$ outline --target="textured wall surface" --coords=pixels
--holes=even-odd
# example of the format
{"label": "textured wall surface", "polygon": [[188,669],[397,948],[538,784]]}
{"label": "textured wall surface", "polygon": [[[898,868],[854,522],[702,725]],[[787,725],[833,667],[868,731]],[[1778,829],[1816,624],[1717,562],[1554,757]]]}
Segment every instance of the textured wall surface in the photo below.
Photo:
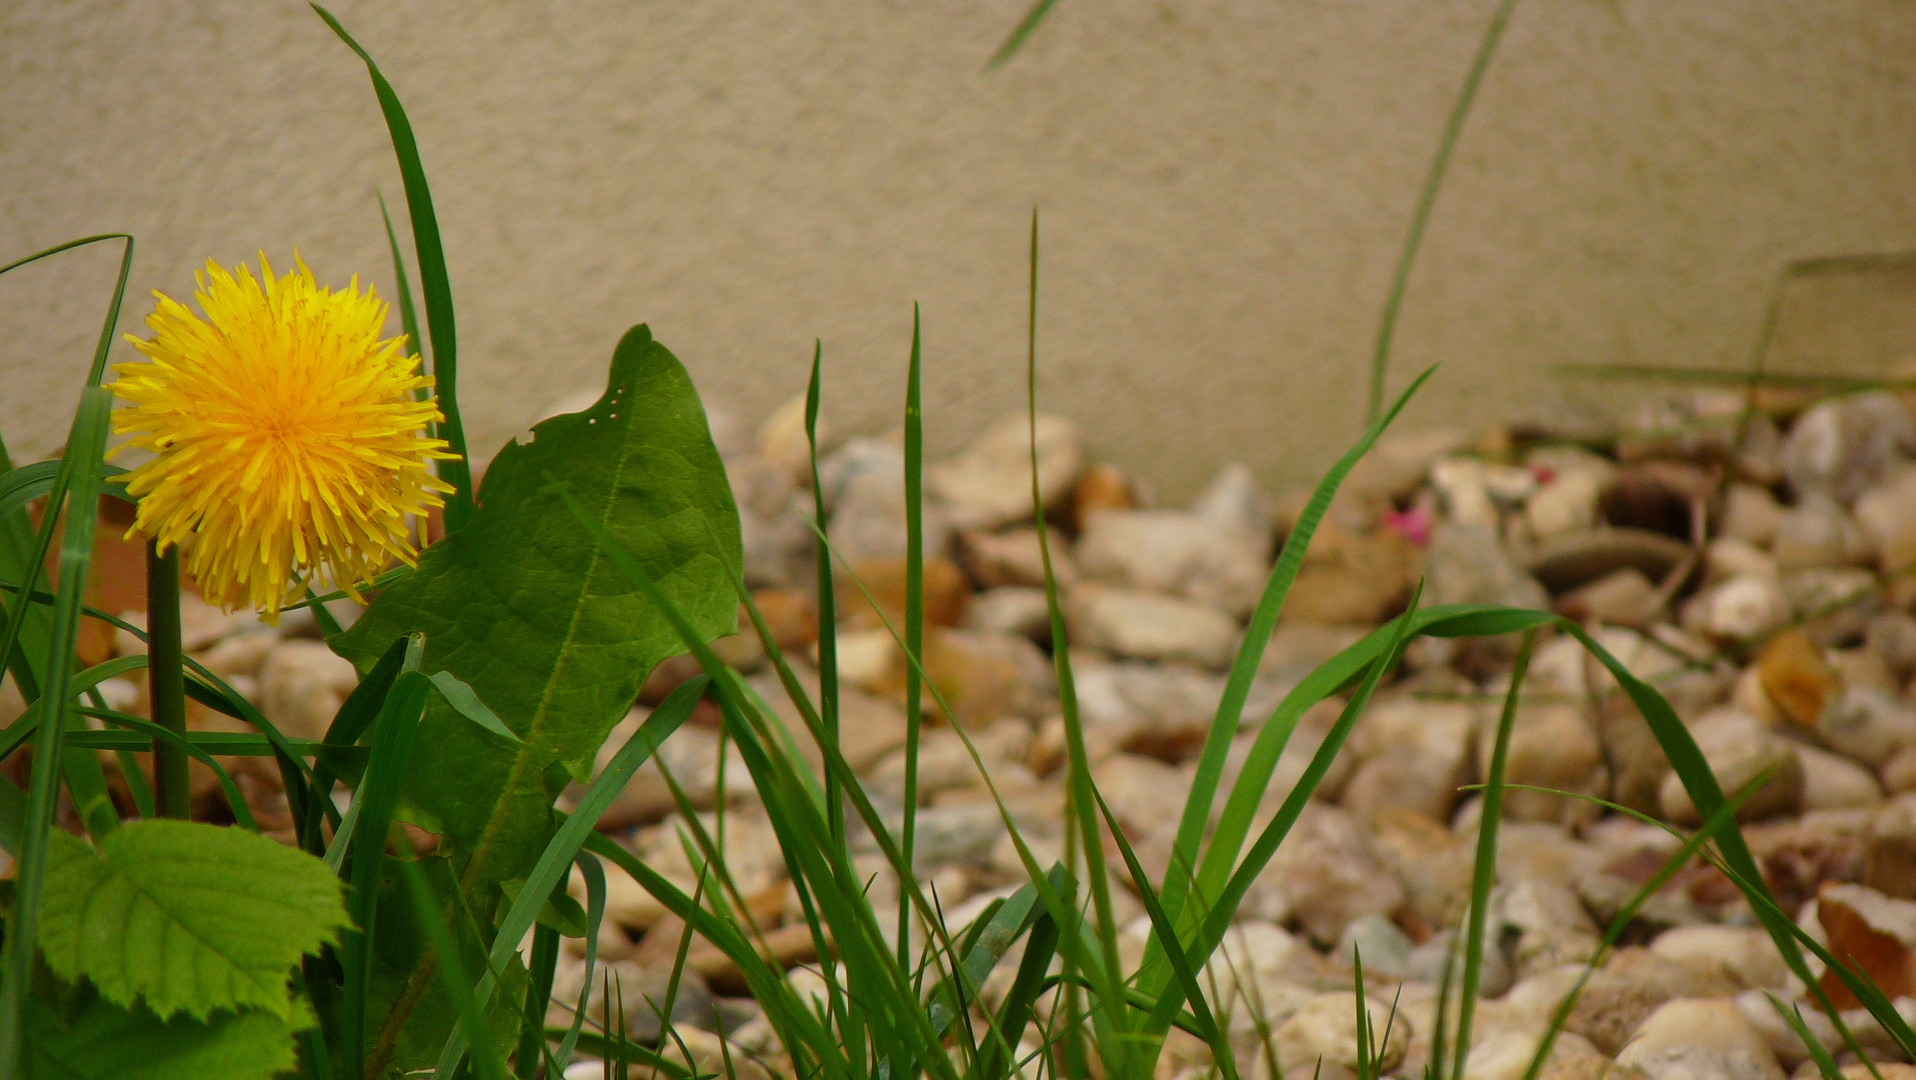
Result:
{"label": "textured wall surface", "polygon": [[[339,0],[335,10],[382,62],[410,109],[436,193],[460,312],[463,393],[475,450],[483,456],[558,400],[599,381],[617,334],[643,320],[687,362],[706,394],[751,422],[802,388],[814,337],[824,340],[830,411],[842,431],[895,424],[914,299],[924,304],[928,433],[938,450],[1023,404],[1026,229],[1033,204],[1044,210],[1042,401],[1086,424],[1094,448],[1179,491],[1222,458],[1244,458],[1273,483],[1322,467],[1359,428],[1376,317],[1421,178],[1493,0],[1062,0],[1025,52],[999,73],[980,68],[1028,1],[820,0]],[[1460,424],[1598,392],[1550,374],[1554,362],[1744,363],[1779,267],[1805,255],[1916,248],[1916,4],[1905,0],[1524,0],[1484,84],[1438,207],[1401,321],[1392,387],[1428,363],[1444,362],[1409,422]],[[302,3],[286,0],[12,0],[0,8],[0,261],[86,233],[127,229],[141,242],[126,327],[137,331],[151,288],[188,293],[197,264],[301,252],[322,279],[392,281],[374,191],[399,197],[397,171],[364,69]],[[113,255],[95,250],[0,278],[0,428],[22,458],[56,450],[113,276]],[[1818,348],[1810,332],[1802,363],[1867,368],[1883,359]]]}

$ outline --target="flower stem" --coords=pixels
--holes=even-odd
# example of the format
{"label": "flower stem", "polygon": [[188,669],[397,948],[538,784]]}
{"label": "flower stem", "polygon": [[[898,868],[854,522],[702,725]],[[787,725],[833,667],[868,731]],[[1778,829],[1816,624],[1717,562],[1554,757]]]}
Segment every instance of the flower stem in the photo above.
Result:
{"label": "flower stem", "polygon": [[[152,542],[147,547],[148,671],[153,723],[183,736],[187,731],[183,670],[179,553],[177,545],[163,555]],[[156,740],[154,744],[154,786],[161,817],[183,819],[191,818],[189,760],[182,748]]]}

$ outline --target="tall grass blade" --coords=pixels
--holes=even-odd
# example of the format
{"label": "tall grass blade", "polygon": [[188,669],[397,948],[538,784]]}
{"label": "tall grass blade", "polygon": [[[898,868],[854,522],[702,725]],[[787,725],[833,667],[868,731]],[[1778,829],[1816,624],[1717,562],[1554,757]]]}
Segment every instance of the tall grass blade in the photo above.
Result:
{"label": "tall grass blade", "polygon": [[[1228,929],[1249,886],[1268,863],[1322,781],[1384,674],[1395,664],[1416,623],[1417,605],[1423,588],[1421,581],[1412,596],[1407,612],[1379,630],[1388,634],[1388,645],[1372,660],[1356,690],[1289,794],[1211,903],[1194,941],[1186,948],[1181,939],[1165,942],[1165,948],[1185,948],[1188,961],[1194,969],[1206,963]],[[1179,989],[1173,982],[1161,992],[1151,1014],[1148,1030],[1159,1034],[1167,1030],[1182,999]]]}
{"label": "tall grass blade", "polygon": [[[1033,210],[1029,249],[1027,396],[1032,512],[1040,547],[1048,614],[1054,644],[1053,655],[1066,741],[1066,834],[1082,846],[1087,885],[1091,896],[1100,962],[1094,969],[1102,1008],[1097,1016],[1100,1046],[1110,1072],[1121,1076],[1129,1074],[1130,1037],[1126,1031],[1130,1017],[1125,1005],[1109,882],[1091,790],[1089,762],[1069,654],[1067,634],[1057,578],[1045,526],[1036,434],[1037,406],[1036,352],[1039,305],[1040,225],[1038,210]],[[1080,962],[1075,949],[1066,949],[1067,963]],[[1061,924],[1071,930],[1073,920],[1061,919]],[[1068,1045],[1068,1056],[1077,1052]]]}
{"label": "tall grass blade", "polygon": [[[1166,910],[1176,920],[1182,916],[1189,877],[1196,865],[1230,747],[1264,652],[1316,530],[1345,478],[1432,373],[1436,368],[1426,369],[1398,398],[1386,414],[1374,420],[1367,431],[1323,477],[1287,537],[1247,627],[1205,741],[1173,845],[1172,864],[1175,871],[1166,878],[1163,897]],[[1242,835],[1248,827],[1251,808],[1241,804],[1227,807],[1221,833]]]}
{"label": "tall grass blade", "polygon": [[[420,358],[421,375],[432,376],[431,364],[426,357],[426,345],[420,335],[416,309],[406,266],[383,192],[376,191],[394,270],[396,302],[400,316],[402,331],[407,336],[407,348]],[[438,437],[438,422],[432,422],[428,428],[428,437]],[[422,400],[428,392],[424,387],[415,390],[415,396]]]}
{"label": "tall grass blade", "polygon": [[513,1056],[514,1075],[520,1080],[536,1080],[543,1062],[541,1052],[545,1050],[544,1023],[551,996],[561,945],[559,931],[542,924],[534,927],[533,947],[528,966],[530,978],[524,1001],[523,1024],[520,1040]]}
{"label": "tall grass blade", "polygon": [[[920,389],[922,352],[919,307],[914,303],[914,322],[908,371],[904,427],[904,487],[907,533],[906,547],[905,616],[906,649],[912,656],[923,657],[924,633],[923,580],[922,403]],[[905,699],[906,735],[905,739],[901,844],[906,864],[914,868],[918,786],[918,765],[922,720],[921,684],[916,672],[907,672]],[[901,968],[909,967],[909,928],[911,905],[906,889],[899,889],[897,936],[898,963]]]}
{"label": "tall grass blade", "polygon": [[407,640],[402,669],[382,703],[376,723],[370,756],[352,805],[356,826],[350,847],[345,849],[345,876],[349,884],[348,907],[353,926],[343,934],[339,951],[344,975],[341,1026],[341,1058],[348,1077],[366,1076],[373,959],[380,874],[386,858],[388,841],[418,726],[432,686],[418,671],[424,645],[422,636],[414,635]]}
{"label": "tall grass blade", "polygon": [[[820,535],[815,546],[817,573],[819,639],[817,644],[820,687],[819,711],[823,730],[835,746],[839,737],[839,700],[834,583],[827,540],[827,519],[819,467],[818,423],[822,394],[822,342],[816,341],[806,398],[805,423],[814,507],[814,527]],[[832,836],[836,842],[842,842],[844,835],[844,809],[838,792],[836,775],[828,770],[825,780],[827,810]]]}
{"label": "tall grass blade", "polygon": [[579,1000],[575,1010],[573,1023],[560,1037],[559,1046],[554,1055],[557,1068],[561,1074],[569,1063],[580,1036],[588,1009],[590,991],[597,961],[598,943],[605,913],[607,893],[603,867],[596,857],[582,851],[574,859],[586,884],[587,898],[587,928],[583,974]]}
{"label": "tall grass blade", "polygon": [[1516,0],[1500,0],[1450,114],[1412,214],[1409,231],[1397,262],[1386,298],[1371,365],[1366,419],[1375,419],[1381,407],[1394,332],[1414,262],[1433,211],[1448,166],[1481,83],[1514,10]]}
{"label": "tall grass blade", "polygon": [[[24,569],[23,587],[30,590],[45,555],[61,505],[69,506],[60,559],[59,590],[43,674],[42,698],[63,708],[67,699],[97,513],[100,470],[109,423],[112,395],[100,387],[130,273],[134,244],[128,235],[117,281],[59,469],[68,480],[55,486],[31,563]],[[61,740],[65,725],[57,710],[37,734],[35,758],[15,875],[14,915],[8,922],[0,990],[0,1080],[10,1080],[20,1074],[26,1005],[47,856],[48,831],[52,828],[63,758]],[[10,613],[0,655],[10,659],[30,604],[18,601]],[[0,269],[0,273],[19,265],[99,238],[74,242]],[[88,755],[97,773],[99,763]]]}
{"label": "tall grass blade", "polygon": [[444,510],[447,532],[463,528],[474,507],[473,480],[457,395],[457,345],[453,303],[444,250],[431,195],[413,129],[398,96],[372,57],[328,10],[314,2],[313,9],[355,54],[365,62],[391,136],[406,195],[432,348],[431,366],[440,407],[445,419],[439,430],[457,459],[440,463],[441,475],[456,488]]}
{"label": "tall grass blade", "polygon": [[1536,630],[1526,630],[1513,665],[1483,790],[1470,903],[1463,957],[1464,961],[1455,1042],[1456,1055],[1451,1076],[1461,1078],[1471,1042],[1471,1032],[1479,992],[1490,896],[1495,883],[1498,836],[1502,820],[1508,755],[1522,688],[1533,651]]}
{"label": "tall grass blade", "polygon": [[[1216,1021],[1206,1001],[1196,973],[1181,949],[1169,949],[1165,953],[1199,1026],[1199,1034],[1211,1047],[1214,1066],[1221,1071],[1224,1080],[1238,1080],[1235,1058],[1224,1027]],[[1157,892],[1151,887],[1148,876],[1123,832],[1117,819],[1094,784],[1091,793],[1143,902],[1155,936],[1164,941],[1176,941],[1176,929],[1161,905]],[[1155,1058],[1157,1047],[1151,1046],[1143,1052],[1149,1058]],[[1359,978],[1360,1002],[1362,993],[1360,973]]]}

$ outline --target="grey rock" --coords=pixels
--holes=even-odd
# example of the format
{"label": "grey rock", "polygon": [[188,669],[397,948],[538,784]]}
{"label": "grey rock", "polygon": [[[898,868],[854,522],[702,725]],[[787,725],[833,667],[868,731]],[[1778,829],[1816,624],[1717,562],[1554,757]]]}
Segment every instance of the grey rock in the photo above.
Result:
{"label": "grey rock", "polygon": [[1526,558],[1525,569],[1547,588],[1560,593],[1625,567],[1634,568],[1653,581],[1661,582],[1689,553],[1690,546],[1673,537],[1641,528],[1605,528],[1564,534],[1540,543]]}
{"label": "grey rock", "polygon": [[1846,686],[1832,707],[1826,707],[1817,724],[1817,730],[1826,744],[1839,753],[1873,768],[1880,768],[1899,752],[1916,746],[1916,709],[1898,696],[1870,686]]}
{"label": "grey rock", "polygon": [[1801,496],[1797,505],[1788,510],[1778,522],[1770,551],[1780,569],[1786,570],[1830,566],[1868,566],[1874,561],[1875,546],[1866,533],[1831,496],[1820,490],[1811,490]]}
{"label": "grey rock", "polygon": [[1511,560],[1493,529],[1481,523],[1446,524],[1435,529],[1427,556],[1427,604],[1486,603],[1533,609],[1548,609],[1550,597],[1541,584]]}
{"label": "grey rock", "polygon": [[[1415,948],[1406,960],[1404,977],[1411,980],[1436,984],[1442,981],[1447,963],[1450,968],[1450,979],[1455,980],[1462,969],[1463,959],[1455,930],[1446,929],[1440,931]],[[1482,955],[1479,976],[1479,989],[1483,998],[1499,998],[1508,990],[1514,980],[1508,959],[1500,948],[1486,948]]]}
{"label": "grey rock", "polygon": [[1052,634],[1048,601],[1043,588],[1005,586],[984,591],[974,596],[967,610],[967,622],[972,629],[991,634],[1016,634],[1043,646],[1051,645]]}
{"label": "grey rock", "polygon": [[1407,972],[1409,959],[1416,944],[1391,920],[1380,915],[1368,915],[1347,925],[1335,947],[1334,954],[1339,963],[1355,968],[1356,962],[1361,958],[1366,977],[1401,978]]}
{"label": "grey rock", "polygon": [[1808,409],[1792,426],[1783,448],[1783,469],[1791,485],[1799,495],[1818,490],[1847,505],[1916,454],[1916,423],[1899,400],[1890,394],[1877,392],[1825,401]]}

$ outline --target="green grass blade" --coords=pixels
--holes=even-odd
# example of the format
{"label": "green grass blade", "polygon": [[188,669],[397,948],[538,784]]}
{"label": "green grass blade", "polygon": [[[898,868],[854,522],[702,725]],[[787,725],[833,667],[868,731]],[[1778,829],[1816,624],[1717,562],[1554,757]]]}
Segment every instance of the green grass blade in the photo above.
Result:
{"label": "green grass blade", "polygon": [[[906,549],[906,648],[911,655],[922,657],[924,637],[923,580],[922,406],[920,389],[922,353],[919,308],[914,303],[914,320],[908,372],[904,427],[904,486],[907,534]],[[906,864],[914,866],[918,786],[918,762],[922,720],[921,684],[916,671],[907,673],[905,699],[906,738],[905,742],[901,844]],[[909,928],[911,905],[906,889],[899,889],[897,945],[900,968],[908,967]]]}
{"label": "green grass blade", "polygon": [[521,1080],[535,1080],[542,1064],[545,1046],[544,1025],[560,951],[560,933],[548,926],[540,925],[534,928],[534,940],[529,967],[531,977],[524,1002],[524,1026],[513,1060],[514,1074]]}
{"label": "green grass blade", "polygon": [[1010,60],[1023,46],[1050,12],[1057,0],[1035,0],[1025,15],[989,59],[986,66],[987,71],[998,69]]}
{"label": "green grass blade", "polygon": [[[1362,681],[1293,788],[1211,904],[1194,941],[1187,948],[1187,958],[1194,969],[1206,963],[1227,930],[1246,891],[1277,850],[1322,781],[1384,674],[1394,666],[1416,623],[1417,606],[1422,590],[1421,581],[1411,599],[1408,611],[1382,628],[1388,632],[1388,646],[1373,658]],[[1171,1022],[1174,1010],[1182,1003],[1174,983],[1163,990],[1152,1013],[1148,1031],[1163,1032]],[[1165,948],[1184,947],[1180,941],[1164,942]]]}
{"label": "green grass blade", "polygon": [[1902,391],[1916,388],[1916,379],[1879,378],[1808,373],[1788,373],[1658,365],[1562,363],[1551,366],[1551,370],[1565,375],[1604,380],[1657,382],[1682,385],[1727,386],[1743,387],[1749,385],[1848,393],[1876,390]]}
{"label": "green grass blade", "polygon": [[[376,193],[394,267],[396,300],[401,322],[402,331],[406,336],[408,349],[420,358],[421,375],[432,376],[431,366],[425,355],[426,349],[421,337],[408,274],[389,211],[382,192]],[[439,424],[435,421],[428,426],[428,437],[439,438]],[[422,386],[414,391],[415,397],[423,401],[429,390]]]}
{"label": "green grass blade", "polygon": [[1601,965],[1643,905],[1685,866],[1720,830],[1734,822],[1737,809],[1768,782],[1773,769],[1745,786],[1739,794],[1681,846],[1646,883],[1637,889],[1608,926],[1597,950],[1575,984],[1555,1009],[1522,1080],[1537,1080],[1548,1063],[1557,1038],[1566,1025],[1587,981]]}
{"label": "green grass blade", "polygon": [[[1164,884],[1165,910],[1176,920],[1183,914],[1189,870],[1195,867],[1230,747],[1262,657],[1315,532],[1346,476],[1436,369],[1425,370],[1369,428],[1320,481],[1287,538],[1248,625],[1207,736],[1173,844],[1172,865],[1185,868],[1185,873],[1173,873]],[[1244,807],[1234,807],[1230,812],[1246,818]]]}
{"label": "green grass blade", "polygon": [[[418,727],[432,686],[417,670],[424,643],[416,634],[407,644],[405,665],[383,702],[375,728],[370,759],[353,801],[357,825],[344,867],[349,885],[348,903],[353,926],[343,934],[339,951],[344,974],[340,1056],[348,1077],[366,1074],[378,889],[390,833]],[[436,916],[421,921],[437,927]]]}
{"label": "green grass blade", "polygon": [[1471,1032],[1479,991],[1489,903],[1496,876],[1497,841],[1502,819],[1508,754],[1520,697],[1535,642],[1535,629],[1525,631],[1510,676],[1510,682],[1503,704],[1483,793],[1466,934],[1452,1076],[1461,1078],[1471,1042]]}
{"label": "green grass blade", "polygon": [[1480,85],[1513,12],[1517,0],[1500,0],[1448,119],[1412,215],[1410,227],[1393,274],[1382,315],[1371,366],[1366,418],[1375,418],[1381,407],[1394,332],[1413,266],[1449,164]]}
{"label": "green grass blade", "polygon": [[[0,1076],[17,1076],[24,1039],[26,992],[30,979],[48,846],[57,800],[65,724],[58,717],[39,726],[19,859],[16,864],[13,917],[7,927],[4,980],[0,982]],[[82,393],[64,458],[71,481],[59,565],[60,590],[45,665],[42,699],[63,705],[68,699],[85,586],[97,516],[98,464],[104,451],[112,396],[94,381]],[[117,293],[96,357],[95,368],[102,368],[120,304]],[[49,504],[43,535],[49,535],[58,515],[58,502]],[[16,604],[8,625],[14,634],[28,605]],[[127,264],[123,262],[122,291]],[[99,763],[89,755],[96,771]]]}
{"label": "green grass blade", "polygon": [[[822,341],[816,341],[806,398],[805,424],[814,508],[814,527],[822,537],[816,541],[818,625],[819,629],[817,669],[820,677],[820,698],[818,706],[824,732],[836,747],[839,736],[839,699],[834,582],[827,540],[827,517],[819,469],[818,422],[822,396]],[[838,779],[829,769],[825,778],[827,811],[835,842],[842,842],[844,835],[844,809],[837,789]]]}
{"label": "green grass blade", "polygon": [[585,881],[587,893],[587,936],[585,940],[584,972],[578,1004],[574,1012],[574,1022],[559,1039],[559,1046],[554,1055],[557,1070],[562,1074],[570,1060],[581,1034],[589,1003],[589,996],[596,964],[599,937],[605,913],[607,891],[602,863],[591,854],[581,851],[574,859]]}
{"label": "green grass blade", "polygon": [[439,430],[457,459],[440,463],[441,475],[456,488],[444,509],[447,532],[463,528],[474,507],[473,482],[466,439],[457,396],[457,347],[454,309],[444,249],[430,190],[411,123],[396,93],[372,57],[326,9],[315,3],[314,10],[366,65],[391,136],[406,196],[431,344],[431,367],[440,408],[445,418]]}
{"label": "green grass blade", "polygon": [[[198,760],[212,771],[222,788],[237,825],[250,831],[258,832],[257,825],[243,794],[222,765],[196,741],[141,717],[110,710],[87,709],[83,714],[95,716],[144,736],[143,745],[149,748],[160,744],[179,753],[183,759]],[[67,737],[70,743],[84,745],[111,733],[73,731]]]}
{"label": "green grass blade", "polygon": [[[1113,1074],[1128,1075],[1130,1041],[1125,1029],[1129,1020],[1122,983],[1109,883],[1090,786],[1090,770],[1068,648],[1056,647],[1053,655],[1066,740],[1066,830],[1083,848],[1088,889],[1091,895],[1100,963],[1096,965],[1102,1024],[1115,1026],[1117,1032],[1101,1034],[1101,1049]],[[1038,212],[1034,208],[1029,242],[1027,393],[1028,433],[1033,521],[1039,541],[1049,619],[1054,643],[1068,641],[1058,584],[1045,525],[1036,434],[1037,404],[1036,354],[1039,307],[1040,226]],[[1069,941],[1075,943],[1073,919],[1059,918]],[[1074,948],[1065,950],[1067,962],[1081,962]]]}
{"label": "green grass blade", "polygon": [[[1181,949],[1171,948],[1165,952],[1199,1027],[1199,1034],[1211,1047],[1215,1067],[1221,1071],[1224,1080],[1238,1080],[1235,1058],[1226,1032],[1213,1016],[1205,999],[1195,971]],[[1094,783],[1091,793],[1138,891],[1156,936],[1167,942],[1176,940],[1176,930],[1159,901],[1158,894],[1150,885],[1149,878],[1111,810]],[[1156,1046],[1145,1052],[1152,1058],[1156,1058]]]}
{"label": "green grass blade", "polygon": [[1817,1067],[1819,1076],[1824,1080],[1844,1080],[1843,1074],[1827,1047],[1802,1018],[1799,1006],[1786,1004],[1773,993],[1765,990],[1765,997],[1806,1048]]}

